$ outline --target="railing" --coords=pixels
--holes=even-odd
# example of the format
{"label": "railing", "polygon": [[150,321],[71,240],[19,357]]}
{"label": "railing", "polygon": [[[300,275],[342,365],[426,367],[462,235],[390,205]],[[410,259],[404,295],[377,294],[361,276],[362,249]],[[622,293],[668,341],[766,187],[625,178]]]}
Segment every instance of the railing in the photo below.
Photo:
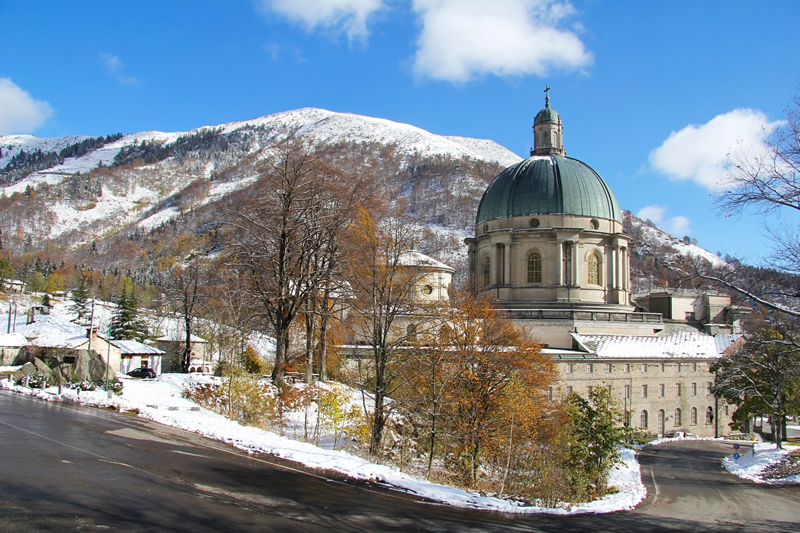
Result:
{"label": "railing", "polygon": [[659,313],[641,313],[637,312],[603,311],[563,310],[541,309],[515,309],[506,311],[511,318],[518,319],[541,320],[566,320],[612,322],[639,323],[646,323],[659,324],[663,323],[663,316]]}

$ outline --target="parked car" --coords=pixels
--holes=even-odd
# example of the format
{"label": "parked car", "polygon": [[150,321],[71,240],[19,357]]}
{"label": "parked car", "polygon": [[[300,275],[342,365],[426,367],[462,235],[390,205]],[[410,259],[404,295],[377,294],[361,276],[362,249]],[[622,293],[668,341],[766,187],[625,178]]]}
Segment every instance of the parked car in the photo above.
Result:
{"label": "parked car", "polygon": [[157,373],[151,368],[137,368],[127,373],[128,376],[139,378],[155,378]]}

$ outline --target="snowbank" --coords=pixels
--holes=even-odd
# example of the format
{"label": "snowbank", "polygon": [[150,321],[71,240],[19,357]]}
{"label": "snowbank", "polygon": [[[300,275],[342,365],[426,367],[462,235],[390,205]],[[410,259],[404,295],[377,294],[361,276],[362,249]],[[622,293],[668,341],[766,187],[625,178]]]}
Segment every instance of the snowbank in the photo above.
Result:
{"label": "snowbank", "polygon": [[800,484],[800,474],[780,479],[762,479],[762,475],[768,467],[783,460],[789,453],[800,448],[796,446],[784,446],[782,450],[775,449],[775,443],[763,442],[754,444],[752,451],[742,453],[738,459],[731,455],[724,458],[721,464],[725,469],[737,476],[757,483],[772,484]]}
{"label": "snowbank", "polygon": [[229,444],[244,451],[265,453],[300,463],[312,468],[333,470],[354,478],[381,483],[409,493],[459,507],[505,512],[563,514],[590,513],[603,513],[632,509],[646,497],[646,490],[641,480],[639,465],[633,450],[622,450],[623,463],[614,469],[610,476],[610,485],[616,487],[617,491],[598,501],[561,508],[550,508],[525,506],[520,503],[472,493],[459,489],[418,480],[389,466],[375,464],[343,451],[329,450],[281,436],[255,427],[243,426],[222,416],[199,407],[193,402],[182,397],[183,388],[201,382],[210,382],[216,378],[200,375],[164,374],[153,380],[138,380],[120,376],[124,384],[123,395],[108,398],[105,391],[81,392],[65,389],[59,396],[57,386],[42,390],[25,388],[6,381],[0,381],[0,388],[34,396],[49,401],[64,401],[100,407],[108,407],[123,411],[138,411],[138,415],[156,422],[193,432]]}

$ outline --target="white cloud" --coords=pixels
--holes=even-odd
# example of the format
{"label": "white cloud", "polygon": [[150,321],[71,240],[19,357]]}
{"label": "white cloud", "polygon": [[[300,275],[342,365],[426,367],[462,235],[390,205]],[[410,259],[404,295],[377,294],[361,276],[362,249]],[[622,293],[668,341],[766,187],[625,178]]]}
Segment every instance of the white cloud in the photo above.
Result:
{"label": "white cloud", "polygon": [[112,56],[112,55],[102,53],[100,57],[106,69],[107,73],[121,85],[129,85],[139,83],[138,79],[125,73],[125,66],[118,56]]}
{"label": "white cloud", "polygon": [[575,13],[570,2],[557,0],[413,0],[413,10],[419,16],[422,28],[414,63],[416,74],[436,79],[457,82],[464,82],[481,75],[492,74],[505,77],[529,74],[545,75],[553,69],[570,70],[579,69],[591,63],[592,57],[576,33],[561,27],[565,19]]}
{"label": "white cloud", "polygon": [[46,101],[36,100],[28,93],[14,83],[8,78],[0,78],[0,134],[25,133],[30,133],[45,122],[54,113],[51,107]]}
{"label": "white cloud", "polygon": [[691,233],[690,226],[690,219],[683,216],[677,216],[669,218],[666,217],[667,211],[665,207],[657,205],[651,205],[640,209],[636,216],[645,220],[649,220],[661,229],[673,236],[680,238]]}
{"label": "white cloud", "polygon": [[385,7],[384,0],[257,0],[263,9],[273,11],[284,16],[293,22],[303,25],[310,31],[318,28],[322,28],[345,33],[350,40],[357,39],[364,39],[369,35],[368,24],[369,17]]}
{"label": "white cloud", "polygon": [[725,186],[723,169],[726,161],[733,150],[743,150],[747,152],[757,152],[764,149],[766,136],[782,122],[769,122],[765,114],[754,109],[737,109],[727,113],[718,115],[703,125],[689,125],[677,132],[673,132],[661,145],[650,153],[649,162],[652,169],[665,175],[674,180],[691,180],[711,190],[715,190]]}

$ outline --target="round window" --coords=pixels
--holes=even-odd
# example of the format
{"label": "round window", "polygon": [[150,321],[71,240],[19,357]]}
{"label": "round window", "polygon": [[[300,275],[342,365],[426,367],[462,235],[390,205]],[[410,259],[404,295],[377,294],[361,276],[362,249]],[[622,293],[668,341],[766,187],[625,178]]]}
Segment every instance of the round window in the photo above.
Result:
{"label": "round window", "polygon": [[483,232],[488,234],[489,228],[488,224],[485,224],[483,228]]}
{"label": "round window", "polygon": [[430,285],[425,285],[423,288],[423,290],[424,294],[428,295],[432,294],[433,290],[433,287]]}
{"label": "round window", "polygon": [[599,223],[596,219],[592,219],[590,222],[590,227],[595,230],[597,230],[599,227]]}
{"label": "round window", "polygon": [[533,228],[538,228],[540,225],[540,220],[537,218],[532,218],[530,221],[530,226]]}

